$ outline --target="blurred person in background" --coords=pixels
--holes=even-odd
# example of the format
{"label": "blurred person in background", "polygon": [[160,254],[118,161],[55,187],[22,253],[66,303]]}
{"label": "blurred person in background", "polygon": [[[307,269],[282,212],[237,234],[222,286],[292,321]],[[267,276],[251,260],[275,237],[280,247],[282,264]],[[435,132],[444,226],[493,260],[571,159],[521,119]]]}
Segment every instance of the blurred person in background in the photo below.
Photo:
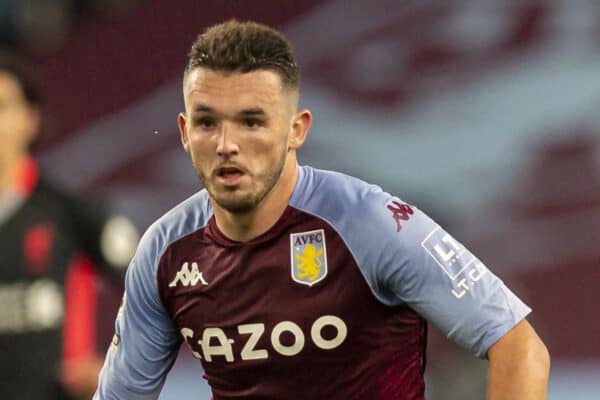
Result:
{"label": "blurred person in background", "polygon": [[241,398],[264,399],[424,399],[425,352],[428,320],[473,355],[489,359],[487,392],[490,400],[546,399],[550,359],[545,345],[525,318],[532,311],[490,271],[473,254],[421,211],[375,186],[343,174],[297,165],[296,151],[303,145],[313,118],[309,110],[299,108],[299,75],[290,44],[277,32],[261,24],[232,21],[208,28],[192,46],[183,81],[185,111],[178,116],[181,141],[204,188],[159,219],[145,234],[127,272],[123,305],[117,317],[116,332],[104,363],[95,400],[156,399],[183,341],[202,364],[215,400]]}
{"label": "blurred person in background", "polygon": [[47,180],[30,154],[31,145],[39,134],[42,123],[40,90],[29,66],[14,54],[4,51],[0,53],[0,399],[28,400],[89,399],[95,388],[102,358],[97,353],[96,318],[98,314],[98,271],[103,271],[120,279],[137,243],[137,231],[126,218],[108,214],[100,207],[83,200]]}

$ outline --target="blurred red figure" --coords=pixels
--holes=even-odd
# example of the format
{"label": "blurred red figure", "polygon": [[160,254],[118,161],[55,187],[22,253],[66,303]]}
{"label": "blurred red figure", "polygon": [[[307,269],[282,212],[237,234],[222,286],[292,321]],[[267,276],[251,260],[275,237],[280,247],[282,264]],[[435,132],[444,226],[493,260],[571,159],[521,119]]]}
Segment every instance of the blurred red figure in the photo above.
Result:
{"label": "blurred red figure", "polygon": [[30,155],[30,146],[40,132],[41,121],[39,88],[27,66],[13,54],[0,53],[0,398],[38,400],[89,399],[96,385],[101,359],[96,349],[96,319],[98,303],[98,271],[103,269],[121,277],[137,241],[135,228],[123,217],[110,216],[99,207],[86,202],[51,183],[40,173],[38,165]]}

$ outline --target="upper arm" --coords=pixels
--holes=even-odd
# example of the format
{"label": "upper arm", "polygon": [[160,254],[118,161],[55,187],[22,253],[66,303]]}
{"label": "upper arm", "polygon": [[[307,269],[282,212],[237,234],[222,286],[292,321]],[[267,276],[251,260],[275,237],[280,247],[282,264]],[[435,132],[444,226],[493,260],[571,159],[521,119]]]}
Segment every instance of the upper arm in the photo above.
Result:
{"label": "upper arm", "polygon": [[439,328],[451,339],[478,357],[484,357],[489,347],[523,319],[531,310],[518,298],[476,257],[463,245],[417,208],[410,207],[397,222],[393,217],[394,209],[403,204],[400,200],[383,193],[374,193],[370,205],[374,217],[381,232],[376,246],[380,254],[365,258],[365,269],[375,291],[382,300],[391,305],[405,303]]}
{"label": "upper arm", "polygon": [[490,360],[496,360],[505,357],[512,358],[523,357],[524,354],[531,354],[544,360],[549,362],[549,354],[545,345],[529,322],[525,318],[502,337],[489,348],[487,356]]}
{"label": "upper arm", "polygon": [[164,310],[158,294],[156,278],[157,263],[155,259],[155,251],[143,241],[127,272],[125,280],[125,296],[115,324],[116,332],[107,354],[100,376],[98,388],[94,400],[125,399],[142,400],[157,399],[167,374],[175,360],[181,340],[173,323]]}
{"label": "upper arm", "polygon": [[[479,357],[484,357],[488,348],[526,316],[531,310],[522,302],[474,255],[421,211],[384,192],[380,188],[341,174],[320,171],[305,168],[301,169],[303,190],[295,190],[291,200],[292,206],[317,215],[330,223],[341,236],[356,261],[365,280],[378,300],[389,306],[406,304],[439,328],[450,338]],[[334,196],[337,201],[330,200]]]}

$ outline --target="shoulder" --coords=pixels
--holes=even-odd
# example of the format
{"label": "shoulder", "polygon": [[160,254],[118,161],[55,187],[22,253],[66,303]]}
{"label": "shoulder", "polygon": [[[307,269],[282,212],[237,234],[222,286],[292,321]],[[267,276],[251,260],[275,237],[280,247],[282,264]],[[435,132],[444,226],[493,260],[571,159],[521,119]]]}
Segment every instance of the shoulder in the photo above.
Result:
{"label": "shoulder", "polygon": [[35,187],[31,195],[31,201],[35,207],[41,207],[45,215],[56,219],[63,226],[67,225],[72,230],[72,234],[81,237],[88,237],[90,231],[96,231],[102,229],[104,225],[112,216],[105,202],[99,196],[94,196],[90,193],[80,192],[51,180],[42,175],[36,183]]}
{"label": "shoulder", "polygon": [[321,218],[343,231],[355,229],[368,235],[368,226],[376,226],[380,236],[386,233],[393,234],[408,225],[420,224],[421,218],[416,218],[416,208],[406,203],[398,197],[384,191],[379,186],[368,183],[358,178],[338,172],[315,169],[310,167],[302,166],[300,170],[299,182],[290,202],[291,206]]}
{"label": "shoulder", "polygon": [[356,209],[356,207],[370,207],[379,200],[378,198],[383,192],[381,188],[355,177],[338,172],[318,169],[302,165],[299,169],[298,185],[292,196],[291,206],[316,212],[326,213],[338,210]]}
{"label": "shoulder", "polygon": [[75,214],[83,208],[92,208],[94,203],[93,199],[86,197],[63,185],[61,185],[43,176],[41,176],[37,182],[31,194],[32,198],[43,203],[46,207],[48,206],[61,209],[64,212],[68,214]]}
{"label": "shoulder", "polygon": [[183,237],[206,226],[212,214],[207,192],[202,190],[187,199],[169,211],[157,220],[146,230],[141,239],[135,254],[128,267],[125,278],[125,288],[128,298],[137,299],[141,298],[153,308],[158,315],[164,315],[164,310],[160,304],[157,277],[161,258],[171,244]]}
{"label": "shoulder", "polygon": [[409,260],[417,256],[421,246],[421,242],[436,226],[435,222],[415,207],[406,203],[401,199],[383,191],[380,187],[341,173],[319,170],[302,166],[299,178],[299,182],[290,202],[291,206],[324,220],[334,229],[344,242],[376,297],[386,304],[398,303],[394,297],[386,293],[389,276],[394,274],[400,269],[404,269]]}
{"label": "shoulder", "polygon": [[54,226],[60,227],[61,234],[70,236],[70,241],[77,247],[76,251],[81,251],[92,260],[93,264],[98,268],[115,272],[120,277],[131,258],[138,243],[139,233],[132,221],[124,215],[114,211],[108,206],[108,202],[90,193],[84,194],[50,180],[43,176],[38,181],[32,193],[32,206],[46,218],[51,220]]}
{"label": "shoulder", "polygon": [[50,221],[64,235],[70,236],[70,240],[82,248],[78,249],[87,253],[91,252],[95,254],[86,254],[94,258],[98,256],[95,251],[91,251],[93,246],[99,247],[100,238],[106,224],[111,216],[104,202],[89,194],[87,195],[60,184],[41,176],[37,182],[28,200],[28,205],[33,209],[35,213]]}

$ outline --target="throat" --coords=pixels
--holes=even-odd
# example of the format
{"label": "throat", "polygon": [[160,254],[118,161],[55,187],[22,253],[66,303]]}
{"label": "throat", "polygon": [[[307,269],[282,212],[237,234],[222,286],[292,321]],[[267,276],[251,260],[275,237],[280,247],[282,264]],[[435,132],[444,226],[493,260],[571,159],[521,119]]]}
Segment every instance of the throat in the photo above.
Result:
{"label": "throat", "polygon": [[287,203],[278,207],[271,207],[268,209],[263,209],[263,202],[253,210],[245,213],[232,213],[220,208],[214,208],[216,222],[219,229],[226,237],[234,241],[245,242],[252,240],[260,236],[269,230],[277,223],[287,207]]}
{"label": "throat", "polygon": [[298,174],[297,167],[287,174],[283,174],[277,183],[267,195],[252,210],[242,213],[232,213],[221,207],[212,198],[211,201],[215,215],[217,226],[222,233],[231,240],[243,242],[251,240],[263,234],[273,227],[281,218],[288,206],[290,198],[292,194],[298,178]]}

